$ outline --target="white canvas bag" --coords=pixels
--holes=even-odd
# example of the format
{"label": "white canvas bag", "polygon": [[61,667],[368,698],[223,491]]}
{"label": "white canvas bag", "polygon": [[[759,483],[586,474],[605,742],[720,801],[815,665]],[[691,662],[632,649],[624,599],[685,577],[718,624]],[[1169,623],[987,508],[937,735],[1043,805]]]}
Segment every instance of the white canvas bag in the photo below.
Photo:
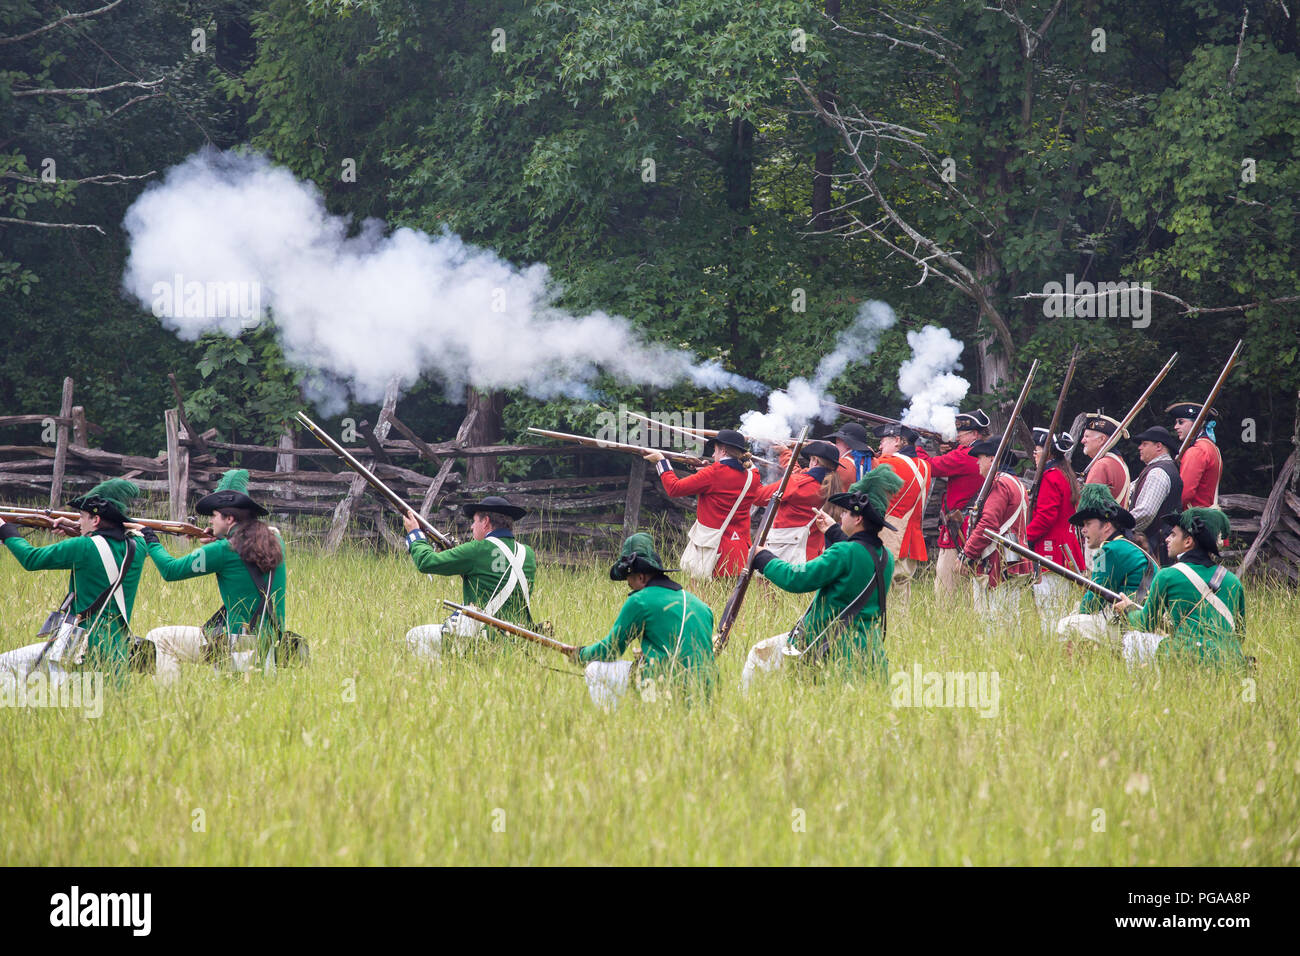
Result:
{"label": "white canvas bag", "polygon": [[719,558],[719,552],[724,532],[731,522],[752,484],[754,473],[753,469],[747,469],[745,484],[723,523],[721,528],[709,528],[696,519],[688,534],[688,542],[679,561],[681,568],[694,578],[711,578]]}

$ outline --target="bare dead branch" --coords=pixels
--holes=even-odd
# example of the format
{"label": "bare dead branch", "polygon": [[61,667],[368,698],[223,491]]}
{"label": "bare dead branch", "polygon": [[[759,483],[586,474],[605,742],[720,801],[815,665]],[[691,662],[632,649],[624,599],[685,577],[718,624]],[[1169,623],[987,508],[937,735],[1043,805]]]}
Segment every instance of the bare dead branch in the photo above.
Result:
{"label": "bare dead branch", "polygon": [[92,224],[58,223],[54,223],[22,219],[6,217],[0,217],[0,223],[9,223],[19,225],[49,228],[76,229],[91,229],[103,235],[107,235],[100,226]]}
{"label": "bare dead branch", "polygon": [[[77,185],[88,183],[95,183],[105,185],[117,185],[132,181],[143,179],[156,175],[156,171],[149,171],[148,173],[137,175],[131,175],[112,173],[74,179],[66,179],[58,180],[58,184]],[[38,177],[24,176],[11,172],[0,173],[0,178],[6,178],[32,184],[42,184],[46,182]]]}
{"label": "bare dead branch", "polygon": [[[1160,290],[1141,290],[1168,300],[1182,306],[1182,315],[1194,315],[1217,314],[1232,312],[1243,312],[1264,306],[1300,302],[1300,295],[1273,298],[1239,305],[1215,307],[1204,307],[1192,305],[1180,297]],[[1028,293],[1013,297],[1018,300],[1069,299],[1091,299],[1116,294],[1116,290],[1105,290],[1087,294],[1071,293]]]}
{"label": "bare dead branch", "polygon": [[1229,72],[1228,77],[1228,86],[1231,87],[1235,85],[1241,59],[1242,50],[1246,33],[1249,9],[1247,5],[1243,10],[1243,17],[1236,52],[1234,63]]}
{"label": "bare dead branch", "polygon": [[0,45],[23,41],[45,33],[65,24],[91,18],[109,11],[120,4],[123,0],[115,0],[100,8],[82,13],[73,13],[67,14],[57,20],[24,34],[10,37],[0,37]]}
{"label": "bare dead branch", "polygon": [[166,78],[160,78],[152,81],[127,81],[96,88],[55,88],[20,90],[13,91],[12,96],[16,98],[43,95],[94,95],[119,89],[128,88],[151,89],[164,82]]}

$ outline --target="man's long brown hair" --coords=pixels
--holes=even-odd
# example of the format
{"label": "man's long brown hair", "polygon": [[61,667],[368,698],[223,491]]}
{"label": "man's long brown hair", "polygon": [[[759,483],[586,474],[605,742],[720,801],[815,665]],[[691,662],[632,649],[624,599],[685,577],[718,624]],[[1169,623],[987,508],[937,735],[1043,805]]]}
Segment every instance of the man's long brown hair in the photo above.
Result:
{"label": "man's long brown hair", "polygon": [[268,574],[281,563],[283,556],[280,540],[267,524],[255,517],[249,509],[237,508],[220,508],[220,512],[237,522],[228,535],[228,540],[240,558],[251,564],[264,574]]}

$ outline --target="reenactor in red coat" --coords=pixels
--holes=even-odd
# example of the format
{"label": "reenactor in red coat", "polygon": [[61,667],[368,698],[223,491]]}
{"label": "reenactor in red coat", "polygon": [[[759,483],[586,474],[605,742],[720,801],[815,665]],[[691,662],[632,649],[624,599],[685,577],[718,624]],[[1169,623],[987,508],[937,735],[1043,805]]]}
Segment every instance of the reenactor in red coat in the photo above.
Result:
{"label": "reenactor in red coat", "polygon": [[[1028,545],[1037,553],[1070,569],[1082,572],[1085,568],[1082,550],[1077,536],[1069,520],[1076,508],[1079,492],[1079,482],[1068,459],[1076,443],[1068,432],[1056,433],[1049,442],[1047,428],[1033,428],[1033,435],[1036,446],[1036,466],[1043,474],[1026,533]],[[1055,623],[1076,596],[1074,586],[1058,575],[1044,572],[1033,587],[1036,604],[1045,627]]]}
{"label": "reenactor in red coat", "polygon": [[[1214,425],[1219,413],[1212,407],[1203,427],[1192,443],[1183,453],[1178,462],[1182,484],[1182,509],[1197,507],[1218,507],[1218,492],[1222,471],[1222,459],[1214,435]],[[1195,403],[1181,402],[1170,406],[1165,410],[1174,417],[1174,429],[1180,442],[1185,440],[1203,406]]]}
{"label": "reenactor in red coat", "polygon": [[[798,566],[820,555],[825,547],[824,533],[815,526],[816,512],[826,504],[828,496],[843,492],[837,470],[840,457],[837,447],[825,441],[812,441],[803,446],[801,454],[807,456],[809,466],[794,471],[783,495],[766,542],[765,547],[787,563]],[[779,479],[761,487],[757,505],[766,507],[780,483]],[[792,448],[779,445],[779,463],[783,471],[788,463]]]}
{"label": "reenactor in red coat", "polygon": [[666,493],[671,497],[698,496],[696,521],[688,536],[689,540],[680,562],[681,568],[695,577],[726,577],[739,575],[746,565],[751,544],[751,511],[760,498],[761,480],[752,465],[747,441],[739,431],[724,429],[705,443],[705,457],[713,456],[713,463],[684,478],[676,476],[669,461],[659,452],[653,451],[643,456],[655,465]]}
{"label": "reenactor in red coat", "polygon": [[994,468],[999,469],[979,517],[963,547],[961,560],[976,576],[973,589],[975,610],[990,624],[1002,621],[1019,622],[1023,595],[1030,584],[1034,570],[1032,562],[1013,553],[1003,553],[1003,549],[986,534],[991,530],[1023,544],[1027,537],[1028,511],[1028,493],[1024,484],[1013,474],[1000,470],[1001,463],[994,463],[1001,436],[976,441],[967,452],[977,463],[981,478]]}
{"label": "reenactor in red coat", "polygon": [[895,604],[906,604],[910,595],[910,583],[920,566],[928,557],[922,529],[922,519],[932,482],[930,461],[918,456],[916,445],[919,435],[904,424],[885,424],[874,429],[875,436],[880,439],[880,455],[874,462],[874,468],[889,467],[903,480],[903,486],[890,500],[886,517],[888,524],[880,533],[881,540],[895,557],[891,594],[895,596]]}
{"label": "reenactor in red coat", "polygon": [[[1131,478],[1126,462],[1113,449],[1099,459],[1095,457],[1107,440],[1120,428],[1120,422],[1097,411],[1090,415],[1085,423],[1081,438],[1081,443],[1085,452],[1092,460],[1084,473],[1083,483],[1102,483],[1107,485],[1113,497],[1121,507],[1127,508],[1131,486]],[[1121,440],[1129,438],[1129,432],[1125,428],[1120,435]]]}
{"label": "reenactor in red coat", "polygon": [[959,551],[969,529],[961,512],[980,489],[983,480],[977,462],[969,453],[970,445],[989,434],[990,420],[981,409],[956,415],[957,446],[944,454],[931,457],[923,451],[917,451],[917,458],[928,461],[931,469],[931,480],[947,478],[947,486],[940,504],[940,523],[937,542],[938,552],[936,563],[936,592],[950,595],[956,592],[959,572]]}

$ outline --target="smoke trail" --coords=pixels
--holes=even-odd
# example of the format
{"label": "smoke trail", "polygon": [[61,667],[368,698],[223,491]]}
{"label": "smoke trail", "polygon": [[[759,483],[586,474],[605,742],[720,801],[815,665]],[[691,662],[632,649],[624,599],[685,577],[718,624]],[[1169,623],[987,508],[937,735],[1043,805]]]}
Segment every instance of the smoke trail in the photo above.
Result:
{"label": "smoke trail", "polygon": [[769,443],[790,438],[796,429],[816,418],[830,423],[838,413],[826,406],[826,402],[835,401],[828,391],[831,382],[844,372],[851,363],[863,363],[874,353],[884,332],[893,327],[897,320],[893,309],[883,301],[872,300],[862,304],[853,323],[839,334],[833,350],[820,361],[811,381],[801,377],[794,378],[785,389],[774,390],[767,396],[767,412],[753,411],[741,415],[741,431],[760,443]]}
{"label": "smoke trail", "polygon": [[938,432],[946,438],[956,438],[955,417],[960,403],[970,388],[970,383],[952,372],[962,368],[960,360],[963,344],[954,338],[946,328],[928,325],[917,331],[909,331],[906,336],[913,355],[900,366],[898,384],[901,391],[911,402],[900,418],[906,424]]}
{"label": "smoke trail", "polygon": [[317,189],[261,156],[205,150],[169,171],[162,182],[146,190],[128,210],[124,224],[131,241],[123,287],[186,340],[214,330],[231,336],[255,325],[269,308],[289,362],[306,370],[308,397],[338,408],[345,382],[361,401],[377,401],[394,375],[409,385],[426,372],[436,375],[455,398],[467,384],[486,389],[522,389],[537,397],[588,397],[593,379],[602,371],[625,383],[667,386],[686,381],[710,389],[730,387],[761,394],[763,387],[677,349],[644,341],[628,320],[599,311],[577,316],[554,305],[559,291],[544,264],[519,267],[448,232],[436,237],[405,227],[386,235],[379,220],[368,220],[350,237],[348,219],[328,213]]}

